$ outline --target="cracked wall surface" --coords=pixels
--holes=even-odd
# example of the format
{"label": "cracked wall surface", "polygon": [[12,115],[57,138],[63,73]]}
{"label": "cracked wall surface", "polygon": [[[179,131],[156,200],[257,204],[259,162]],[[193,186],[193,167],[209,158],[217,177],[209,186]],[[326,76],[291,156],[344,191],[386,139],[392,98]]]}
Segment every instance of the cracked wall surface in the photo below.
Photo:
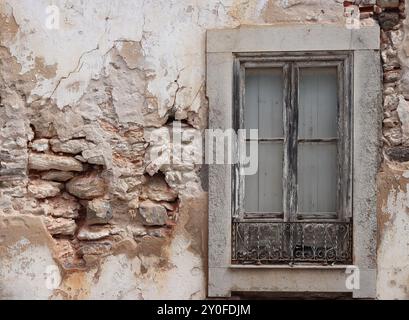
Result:
{"label": "cracked wall surface", "polygon": [[[1,0],[0,8],[0,298],[13,299],[31,298],[45,299],[197,299],[206,297],[207,229],[206,170],[201,166],[203,130],[207,127],[207,100],[205,94],[205,38],[207,29],[240,27],[240,25],[289,24],[345,24],[345,7],[360,4],[362,23],[372,24],[375,17],[383,27],[381,52],[384,63],[384,148],[380,152],[384,160],[379,176],[379,212],[378,297],[408,298],[409,270],[407,263],[408,242],[407,195],[409,128],[408,48],[406,38],[409,22],[405,20],[403,2],[395,1],[365,1],[317,0],[198,0],[177,1],[161,0],[116,1],[94,0]],[[59,27],[53,30],[47,27],[50,4],[59,8]],[[175,150],[180,150],[184,161],[167,161]],[[180,120],[180,128],[172,125],[174,120]],[[181,137],[179,142],[173,139],[176,133]],[[151,154],[161,155],[153,160]]]}

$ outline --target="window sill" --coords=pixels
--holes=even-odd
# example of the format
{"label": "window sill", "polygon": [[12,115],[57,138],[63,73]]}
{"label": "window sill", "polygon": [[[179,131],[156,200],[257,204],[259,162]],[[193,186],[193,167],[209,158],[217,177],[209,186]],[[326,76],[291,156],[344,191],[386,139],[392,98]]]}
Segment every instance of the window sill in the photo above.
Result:
{"label": "window sill", "polygon": [[285,270],[294,269],[316,269],[337,270],[344,270],[348,268],[355,267],[352,265],[325,265],[301,264],[287,265],[289,264],[277,265],[247,265],[231,264],[228,268],[235,269],[287,269]]}

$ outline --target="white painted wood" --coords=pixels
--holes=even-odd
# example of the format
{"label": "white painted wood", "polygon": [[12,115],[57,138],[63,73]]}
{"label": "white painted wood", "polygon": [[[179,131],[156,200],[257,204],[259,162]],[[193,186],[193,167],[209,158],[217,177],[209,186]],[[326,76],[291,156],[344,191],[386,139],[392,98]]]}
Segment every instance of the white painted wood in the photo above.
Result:
{"label": "white painted wood", "polygon": [[245,129],[259,129],[259,138],[283,138],[283,121],[282,117],[283,111],[283,77],[281,68],[257,68],[246,70],[245,100],[244,115]]}
{"label": "white painted wood", "polygon": [[[245,129],[259,129],[259,139],[268,138],[283,138],[283,76],[281,68],[256,68],[246,70],[244,119]],[[258,172],[254,175],[245,177],[245,208],[246,212],[282,212],[283,191],[282,190],[283,166],[283,142],[259,142],[259,164]]]}
{"label": "white painted wood", "polygon": [[332,138],[337,137],[337,101],[338,97],[337,90],[337,69],[334,67],[317,67],[312,68],[300,68],[299,93],[299,138],[307,139],[310,138]]}
{"label": "white painted wood", "polygon": [[245,208],[246,212],[270,212],[282,212],[283,208],[283,193],[282,188],[283,166],[283,144],[280,142],[259,142],[259,159],[258,170],[255,175],[249,175],[245,177]]}
{"label": "white painted wood", "polygon": [[259,125],[258,121],[259,117],[259,97],[258,99],[259,91],[259,76],[257,72],[258,68],[257,70],[246,70],[245,89],[244,119],[244,123],[245,129],[258,129]]}
{"label": "white painted wood", "polygon": [[[244,206],[246,212],[258,212],[259,210],[259,200],[258,196],[259,190],[259,171],[257,171],[257,173],[253,175],[246,175],[245,177],[245,181],[244,186],[245,184]],[[249,143],[247,143],[247,152],[249,149]]]}
{"label": "white painted wood", "polygon": [[259,212],[282,212],[283,202],[282,180],[283,170],[283,147],[282,143],[261,142],[259,145]]}
{"label": "white painted wood", "polygon": [[336,143],[311,143],[299,143],[298,150],[298,210],[300,214],[305,213],[309,213],[336,212],[337,176],[337,150]]}
{"label": "white painted wood", "polygon": [[269,69],[260,73],[258,80],[259,84],[259,134],[260,138],[272,138],[283,137],[283,121],[282,117],[283,113],[283,88],[282,69]]}

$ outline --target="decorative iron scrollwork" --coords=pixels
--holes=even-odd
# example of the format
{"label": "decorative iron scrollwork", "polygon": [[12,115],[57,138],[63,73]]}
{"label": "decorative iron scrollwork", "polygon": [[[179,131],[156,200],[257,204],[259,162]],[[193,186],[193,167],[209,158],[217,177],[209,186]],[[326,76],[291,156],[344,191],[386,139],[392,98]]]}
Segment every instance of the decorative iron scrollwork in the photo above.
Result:
{"label": "decorative iron scrollwork", "polygon": [[233,222],[232,228],[233,246],[232,251],[233,263],[240,264],[261,264],[302,263],[347,264],[352,263],[352,224],[347,222],[251,222],[244,221],[240,222]]}

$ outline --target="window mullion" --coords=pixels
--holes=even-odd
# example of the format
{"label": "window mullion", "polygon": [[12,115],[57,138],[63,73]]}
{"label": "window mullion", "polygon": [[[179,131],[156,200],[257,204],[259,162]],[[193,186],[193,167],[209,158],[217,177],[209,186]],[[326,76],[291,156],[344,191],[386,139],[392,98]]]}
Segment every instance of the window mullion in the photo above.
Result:
{"label": "window mullion", "polygon": [[298,147],[298,67],[296,63],[291,63],[291,96],[289,108],[288,126],[289,130],[288,153],[289,157],[288,162],[289,162],[288,175],[288,197],[289,221],[295,221],[297,218],[297,207],[298,203],[297,198],[297,175],[298,159],[297,155]]}
{"label": "window mullion", "polygon": [[343,220],[344,212],[344,176],[344,150],[344,124],[346,120],[345,118],[343,98],[344,82],[343,75],[344,77],[343,69],[344,69],[342,64],[337,65],[338,80],[337,78],[338,86],[338,108],[337,112],[338,138],[337,148],[338,170],[337,193],[336,201],[337,199],[337,219]]}
{"label": "window mullion", "polygon": [[[233,218],[238,219],[243,219],[244,215],[244,192],[245,188],[244,184],[245,182],[244,176],[240,173],[241,169],[240,156],[242,147],[240,141],[237,139],[234,153],[236,157],[235,162],[232,167],[233,169],[232,175],[233,181],[232,185],[234,190],[232,203],[233,209]],[[233,119],[233,127],[236,133],[239,133],[238,129],[244,129],[244,118],[243,113],[245,88],[244,84],[245,74],[245,69],[238,59],[234,63],[234,85],[235,89]],[[239,138],[238,134],[237,138]]]}
{"label": "window mullion", "polygon": [[296,205],[296,193],[294,189],[296,186],[294,167],[294,149],[296,146],[296,139],[293,138],[295,133],[294,129],[295,107],[294,109],[295,102],[294,98],[295,94],[294,89],[295,84],[294,83],[295,76],[294,71],[294,63],[287,63],[284,68],[285,81],[284,86],[284,106],[283,110],[284,126],[284,160],[283,181],[284,221],[293,221],[294,212],[294,205]]}
{"label": "window mullion", "polygon": [[349,100],[351,95],[349,82],[350,70],[348,66],[349,59],[347,57],[343,62],[338,65],[338,78],[339,90],[338,88],[339,100],[338,137],[339,137],[338,146],[339,171],[338,186],[338,219],[342,221],[348,221],[352,216],[352,210],[350,205],[351,199],[351,186],[352,176],[351,163],[351,139],[350,132],[351,110],[349,106],[350,104]]}

